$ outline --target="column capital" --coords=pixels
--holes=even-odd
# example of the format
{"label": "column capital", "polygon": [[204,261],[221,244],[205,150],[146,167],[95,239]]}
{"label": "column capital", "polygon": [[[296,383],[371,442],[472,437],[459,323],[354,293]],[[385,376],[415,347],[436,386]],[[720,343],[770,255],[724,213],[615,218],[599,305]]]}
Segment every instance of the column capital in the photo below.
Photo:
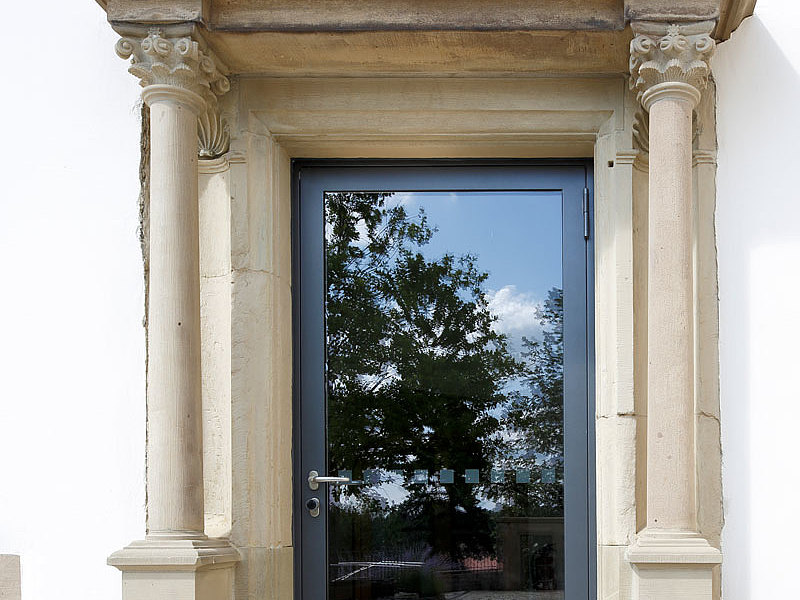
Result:
{"label": "column capital", "polygon": [[219,118],[218,97],[230,90],[230,82],[220,69],[216,60],[199,42],[181,30],[170,36],[163,28],[153,27],[139,35],[125,35],[118,40],[115,47],[116,52],[121,58],[132,60],[128,71],[139,79],[143,89],[142,97],[146,103],[162,98],[170,97],[189,106],[198,116],[199,153],[201,157],[216,157],[227,151],[229,142],[226,124]]}
{"label": "column capital", "polygon": [[706,87],[710,70],[709,62],[715,47],[715,42],[710,35],[715,23],[711,21],[675,23],[635,21],[630,24],[635,35],[630,46],[630,85],[646,110],[656,101],[665,97],[680,98],[688,101],[694,106],[699,102],[701,93]]}

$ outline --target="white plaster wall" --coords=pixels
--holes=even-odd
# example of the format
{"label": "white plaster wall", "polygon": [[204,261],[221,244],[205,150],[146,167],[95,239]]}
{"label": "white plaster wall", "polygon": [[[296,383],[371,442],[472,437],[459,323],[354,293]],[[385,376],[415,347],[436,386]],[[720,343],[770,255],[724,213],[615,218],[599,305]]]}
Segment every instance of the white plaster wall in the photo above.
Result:
{"label": "white plaster wall", "polygon": [[800,4],[795,0],[758,0],[755,16],[747,21],[719,48],[713,64],[718,92],[718,133],[719,149],[717,227],[720,297],[721,403],[725,527],[723,531],[723,596],[725,600],[768,600],[800,597],[797,586],[800,488],[800,386],[800,163]]}
{"label": "white plaster wall", "polygon": [[0,144],[0,390],[0,553],[21,554],[23,600],[106,600],[120,597],[121,574],[105,564],[107,555],[144,533],[144,355],[142,262],[137,239],[138,141],[137,83],[114,52],[115,38],[100,7],[91,0],[4,2],[0,53],[4,58],[0,113],[2,117]]}

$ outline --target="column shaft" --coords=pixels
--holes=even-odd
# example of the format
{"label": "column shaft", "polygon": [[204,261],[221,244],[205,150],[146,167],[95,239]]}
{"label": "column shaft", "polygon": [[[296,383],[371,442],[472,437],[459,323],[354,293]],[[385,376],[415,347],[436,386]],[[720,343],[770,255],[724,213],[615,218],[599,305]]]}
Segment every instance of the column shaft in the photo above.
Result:
{"label": "column shaft", "polygon": [[650,105],[650,153],[648,291],[648,386],[647,528],[694,531],[696,527],[693,416],[694,409],[693,340],[692,215],[692,117],[693,103],[688,97],[667,95]]}
{"label": "column shaft", "polygon": [[148,347],[148,535],[201,536],[204,528],[201,387],[197,138],[197,113],[195,107],[180,98],[187,93],[175,88],[179,94],[161,93],[144,96],[150,107],[151,129],[149,314]]}

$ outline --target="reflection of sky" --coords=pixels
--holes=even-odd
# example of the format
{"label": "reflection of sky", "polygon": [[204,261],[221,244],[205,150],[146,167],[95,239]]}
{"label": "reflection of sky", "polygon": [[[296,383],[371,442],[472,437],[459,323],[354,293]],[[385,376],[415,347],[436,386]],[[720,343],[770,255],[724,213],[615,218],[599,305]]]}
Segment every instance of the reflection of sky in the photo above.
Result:
{"label": "reflection of sky", "polygon": [[410,216],[416,215],[420,208],[424,209],[429,225],[437,229],[430,242],[422,249],[424,256],[435,259],[447,252],[457,256],[469,253],[476,256],[478,268],[490,274],[484,286],[489,294],[491,311],[499,317],[498,328],[509,335],[514,350],[519,350],[518,341],[522,335],[535,336],[539,330],[534,311],[552,287],[561,287],[562,254],[561,241],[561,194],[552,192],[404,192],[395,194],[394,200],[404,205]]}

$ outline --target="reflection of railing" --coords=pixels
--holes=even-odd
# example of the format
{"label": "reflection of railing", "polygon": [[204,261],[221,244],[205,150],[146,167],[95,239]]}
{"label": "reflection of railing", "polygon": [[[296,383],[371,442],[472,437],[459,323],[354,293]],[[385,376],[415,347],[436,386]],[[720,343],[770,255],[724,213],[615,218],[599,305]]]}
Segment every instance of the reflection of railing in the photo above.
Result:
{"label": "reflection of railing", "polygon": [[396,574],[398,569],[419,569],[425,564],[421,562],[395,561],[353,561],[351,562],[341,562],[330,565],[331,570],[337,569],[341,570],[350,568],[352,570],[348,573],[332,578],[333,583],[347,580],[357,579],[380,580],[393,578],[385,576]]}
{"label": "reflection of railing", "polygon": [[497,589],[502,579],[503,565],[495,558],[467,558],[460,561],[452,561],[440,558],[427,561],[391,560],[360,560],[342,561],[331,564],[329,572],[333,586],[368,585],[391,586],[387,589],[405,588],[410,584],[413,590],[423,578],[439,582],[434,586],[443,591],[449,591],[461,589]]}

